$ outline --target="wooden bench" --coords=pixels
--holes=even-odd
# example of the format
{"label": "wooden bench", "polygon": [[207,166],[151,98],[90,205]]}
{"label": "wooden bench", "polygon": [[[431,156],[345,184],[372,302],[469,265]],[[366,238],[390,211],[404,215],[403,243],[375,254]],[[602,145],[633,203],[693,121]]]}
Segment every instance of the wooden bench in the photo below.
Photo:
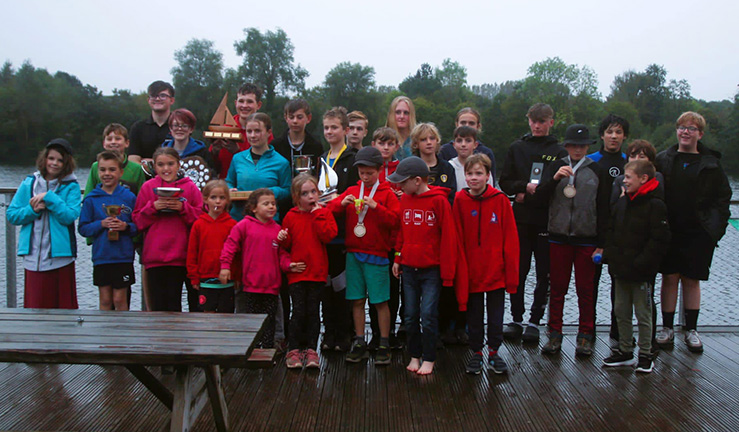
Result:
{"label": "wooden bench", "polygon": [[[222,368],[270,367],[273,363],[274,350],[254,350],[253,346],[262,330],[266,315],[248,314],[217,314],[162,312],[118,312],[39,309],[0,309],[0,362],[123,365],[172,412],[170,431],[188,431],[210,398],[217,431],[229,431],[228,414],[222,384]],[[173,392],[145,367],[147,366],[173,366],[175,371],[175,384]],[[195,368],[203,369],[204,374],[197,376]]]}

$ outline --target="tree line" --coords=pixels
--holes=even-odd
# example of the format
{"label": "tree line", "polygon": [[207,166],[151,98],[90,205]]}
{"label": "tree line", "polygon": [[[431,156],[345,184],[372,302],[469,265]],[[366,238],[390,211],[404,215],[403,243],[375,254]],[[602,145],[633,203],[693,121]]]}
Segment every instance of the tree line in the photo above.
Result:
{"label": "tree line", "polygon": [[[185,107],[197,114],[199,130],[206,128],[224,92],[234,101],[237,89],[245,82],[254,82],[264,89],[262,110],[272,117],[275,137],[286,129],[281,113],[284,103],[291,98],[302,97],[310,103],[314,119],[307,128],[316,137],[322,137],[321,114],[334,105],[365,112],[370,120],[370,132],[385,123],[390,100],[403,93],[414,101],[418,121],[433,122],[439,127],[444,141],[451,140],[456,111],[469,105],[481,112],[483,129],[480,139],[496,153],[498,163],[502,163],[509,144],[528,130],[525,115],[529,106],[537,102],[549,103],[555,110],[554,135],[562,136],[567,125],[578,122],[596,127],[601,118],[610,113],[621,115],[631,122],[631,138],[648,139],[659,151],[675,143],[675,121],[681,112],[691,110],[701,113],[708,122],[704,143],[723,153],[722,162],[728,172],[739,175],[739,93],[730,101],[705,101],[694,98],[687,80],[668,79],[664,66],[653,64],[641,71],[627,70],[615,78],[606,97],[598,92],[596,72],[587,66],[568,64],[558,57],[544,59],[529,66],[525,77],[517,80],[477,85],[468,85],[466,67],[448,58],[436,66],[424,63],[396,86],[377,85],[374,67],[348,62],[339,63],[326,74],[322,84],[307,89],[304,82],[310,73],[293,60],[294,46],[283,29],[262,32],[254,28],[246,28],[243,39],[234,42],[235,52],[243,58],[242,64],[232,69],[224,66],[222,53],[209,40],[193,39],[173,54],[177,64],[171,71],[171,81],[176,90],[176,107]],[[101,148],[101,134],[106,123],[117,122],[128,126],[149,113],[146,94],[117,89],[106,96],[92,84],[83,84],[76,76],[60,71],[52,74],[27,62],[16,69],[7,61],[0,70],[0,157],[4,163],[31,165],[42,146],[54,137],[66,137],[75,146],[80,164],[88,165]]]}

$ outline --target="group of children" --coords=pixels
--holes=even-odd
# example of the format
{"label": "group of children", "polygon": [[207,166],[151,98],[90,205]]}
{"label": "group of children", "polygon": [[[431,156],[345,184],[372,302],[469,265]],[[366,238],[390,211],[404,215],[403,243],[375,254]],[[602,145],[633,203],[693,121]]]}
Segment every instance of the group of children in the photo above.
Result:
{"label": "group of children", "polygon": [[[259,346],[272,348],[279,316],[281,287],[287,286],[291,316],[286,331],[288,348],[285,360],[287,368],[319,367],[318,343],[322,309],[326,335],[322,350],[335,348],[350,324],[339,317],[351,316],[353,333],[345,360],[356,363],[370,356],[365,336],[365,302],[371,304],[376,365],[390,364],[399,300],[410,360],[406,369],[421,375],[432,373],[440,336],[467,341],[473,354],[466,360],[466,372],[479,375],[484,362],[483,349],[487,338],[487,361],[495,373],[506,373],[507,365],[498,352],[505,334],[512,332],[538,341],[538,325],[546,306],[547,287],[538,286],[529,326],[522,325],[524,280],[533,250],[540,251],[542,235],[549,252],[536,256],[537,276],[546,271],[551,281],[549,339],[541,350],[549,355],[561,351],[563,303],[574,265],[580,317],[576,354],[591,355],[594,341],[596,263],[602,255],[613,278],[619,344],[605,361],[606,366],[634,365],[631,320],[632,305],[639,323],[639,372],[652,371],[653,281],[670,241],[667,211],[652,161],[641,158],[655,153],[650,144],[631,143],[623,175],[614,182],[586,152],[593,141],[585,124],[568,126],[562,147],[548,133],[554,115],[548,107],[537,103],[528,113],[532,133],[520,147],[512,146],[501,180],[502,191],[495,188],[494,165],[477,139],[481,117],[470,107],[459,112],[452,142],[442,149],[440,133],[432,123],[418,123],[408,134],[410,155],[398,161],[395,155],[403,143],[396,129],[382,126],[372,134],[372,145],[358,149],[346,143],[351,118],[341,106],[330,110],[323,116],[324,134],[330,149],[321,156],[338,176],[338,197],[324,203],[318,179],[309,173],[295,174],[292,163],[270,146],[271,120],[263,113],[252,114],[244,127],[251,149],[235,155],[224,180],[212,180],[201,190],[179,172],[180,154],[175,148],[185,135],[153,152],[154,178],[144,182],[139,164],[126,161],[127,131],[115,123],[104,130],[103,152],[98,155],[81,202],[70,144],[62,139],[52,140],[38,158],[38,172],[23,181],[8,211],[9,222],[23,226],[18,247],[26,269],[26,307],[76,307],[74,267],[75,246],[74,221],[79,217],[79,233],[92,241],[95,286],[100,288],[100,309],[127,310],[134,278],[134,249],[139,249],[150,288],[149,310],[180,311],[183,282],[193,289],[203,312],[233,313],[236,292],[244,292],[244,311],[268,316]],[[307,103],[290,101],[284,115],[290,127],[285,139],[292,156],[304,146],[310,114]],[[510,294],[514,321],[504,332],[503,320],[506,292]],[[54,278],[61,288],[53,303],[44,289],[46,278]],[[244,206],[232,206],[231,189],[250,191]],[[366,118],[355,111],[353,120],[367,124]],[[401,280],[402,289],[393,288],[392,278]],[[277,207],[290,201],[289,211]],[[530,144],[541,146],[531,153]],[[513,208],[507,194],[514,196]]]}

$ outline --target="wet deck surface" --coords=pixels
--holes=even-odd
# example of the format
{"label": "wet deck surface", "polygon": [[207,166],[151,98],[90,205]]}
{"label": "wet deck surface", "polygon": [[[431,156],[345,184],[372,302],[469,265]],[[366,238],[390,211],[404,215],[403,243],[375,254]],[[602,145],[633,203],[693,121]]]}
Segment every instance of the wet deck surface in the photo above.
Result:
{"label": "wet deck surface", "polygon": [[[573,430],[607,431],[698,430],[739,431],[739,327],[701,333],[706,349],[703,354],[690,354],[679,339],[673,349],[661,352],[652,374],[636,375],[631,368],[602,369],[602,359],[609,354],[607,333],[599,333],[595,354],[589,359],[574,358],[574,333],[566,334],[562,354],[544,358],[538,348],[506,343],[500,351],[511,367],[508,375],[498,376],[487,370],[477,377],[464,374],[468,351],[462,346],[440,351],[435,374],[422,378],[406,372],[404,357],[396,350],[391,366],[376,368],[371,361],[354,365],[344,363],[342,354],[330,352],[322,358],[321,370],[302,371],[286,370],[280,357],[277,366],[264,370],[230,370],[225,374],[226,396],[233,431],[356,431],[464,431],[496,430],[515,431]],[[115,366],[1,364],[0,369],[0,430],[91,431],[158,431],[167,427],[168,411],[126,369]],[[193,429],[206,432],[214,429],[210,408],[206,408]]]}

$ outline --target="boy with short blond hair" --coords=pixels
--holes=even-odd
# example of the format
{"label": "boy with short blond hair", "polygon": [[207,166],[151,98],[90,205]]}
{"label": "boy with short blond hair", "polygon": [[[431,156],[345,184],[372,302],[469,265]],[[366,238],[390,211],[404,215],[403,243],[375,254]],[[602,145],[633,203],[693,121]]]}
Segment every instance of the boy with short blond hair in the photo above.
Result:
{"label": "boy with short blond hair", "polygon": [[[653,283],[663,258],[669,246],[671,235],[667,220],[667,207],[657,190],[659,183],[655,177],[655,168],[649,160],[636,160],[625,164],[623,184],[626,192],[617,202],[611,221],[603,256],[614,279],[615,296],[614,309],[619,332],[619,348],[603,361],[606,366],[624,366],[637,364],[636,372],[650,373],[653,367],[652,342],[652,300]],[[632,309],[637,317],[639,333],[639,351],[638,364],[633,358]]]}
{"label": "boy with short blond hair", "polygon": [[[127,159],[126,151],[130,144],[127,130],[123,125],[116,123],[111,123],[106,126],[103,132],[103,141],[102,143],[104,150],[114,152],[123,161],[122,166],[123,171],[120,180],[123,184],[129,188],[134,195],[136,195],[141,186],[146,180],[146,178],[140,164]],[[98,161],[95,161],[91,167],[85,188],[84,195],[87,196],[101,181],[98,171]]]}
{"label": "boy with short blond hair", "polygon": [[363,112],[354,110],[348,114],[349,124],[349,132],[347,136],[348,145],[358,150],[363,147],[363,140],[368,133],[369,122],[367,117]]}

